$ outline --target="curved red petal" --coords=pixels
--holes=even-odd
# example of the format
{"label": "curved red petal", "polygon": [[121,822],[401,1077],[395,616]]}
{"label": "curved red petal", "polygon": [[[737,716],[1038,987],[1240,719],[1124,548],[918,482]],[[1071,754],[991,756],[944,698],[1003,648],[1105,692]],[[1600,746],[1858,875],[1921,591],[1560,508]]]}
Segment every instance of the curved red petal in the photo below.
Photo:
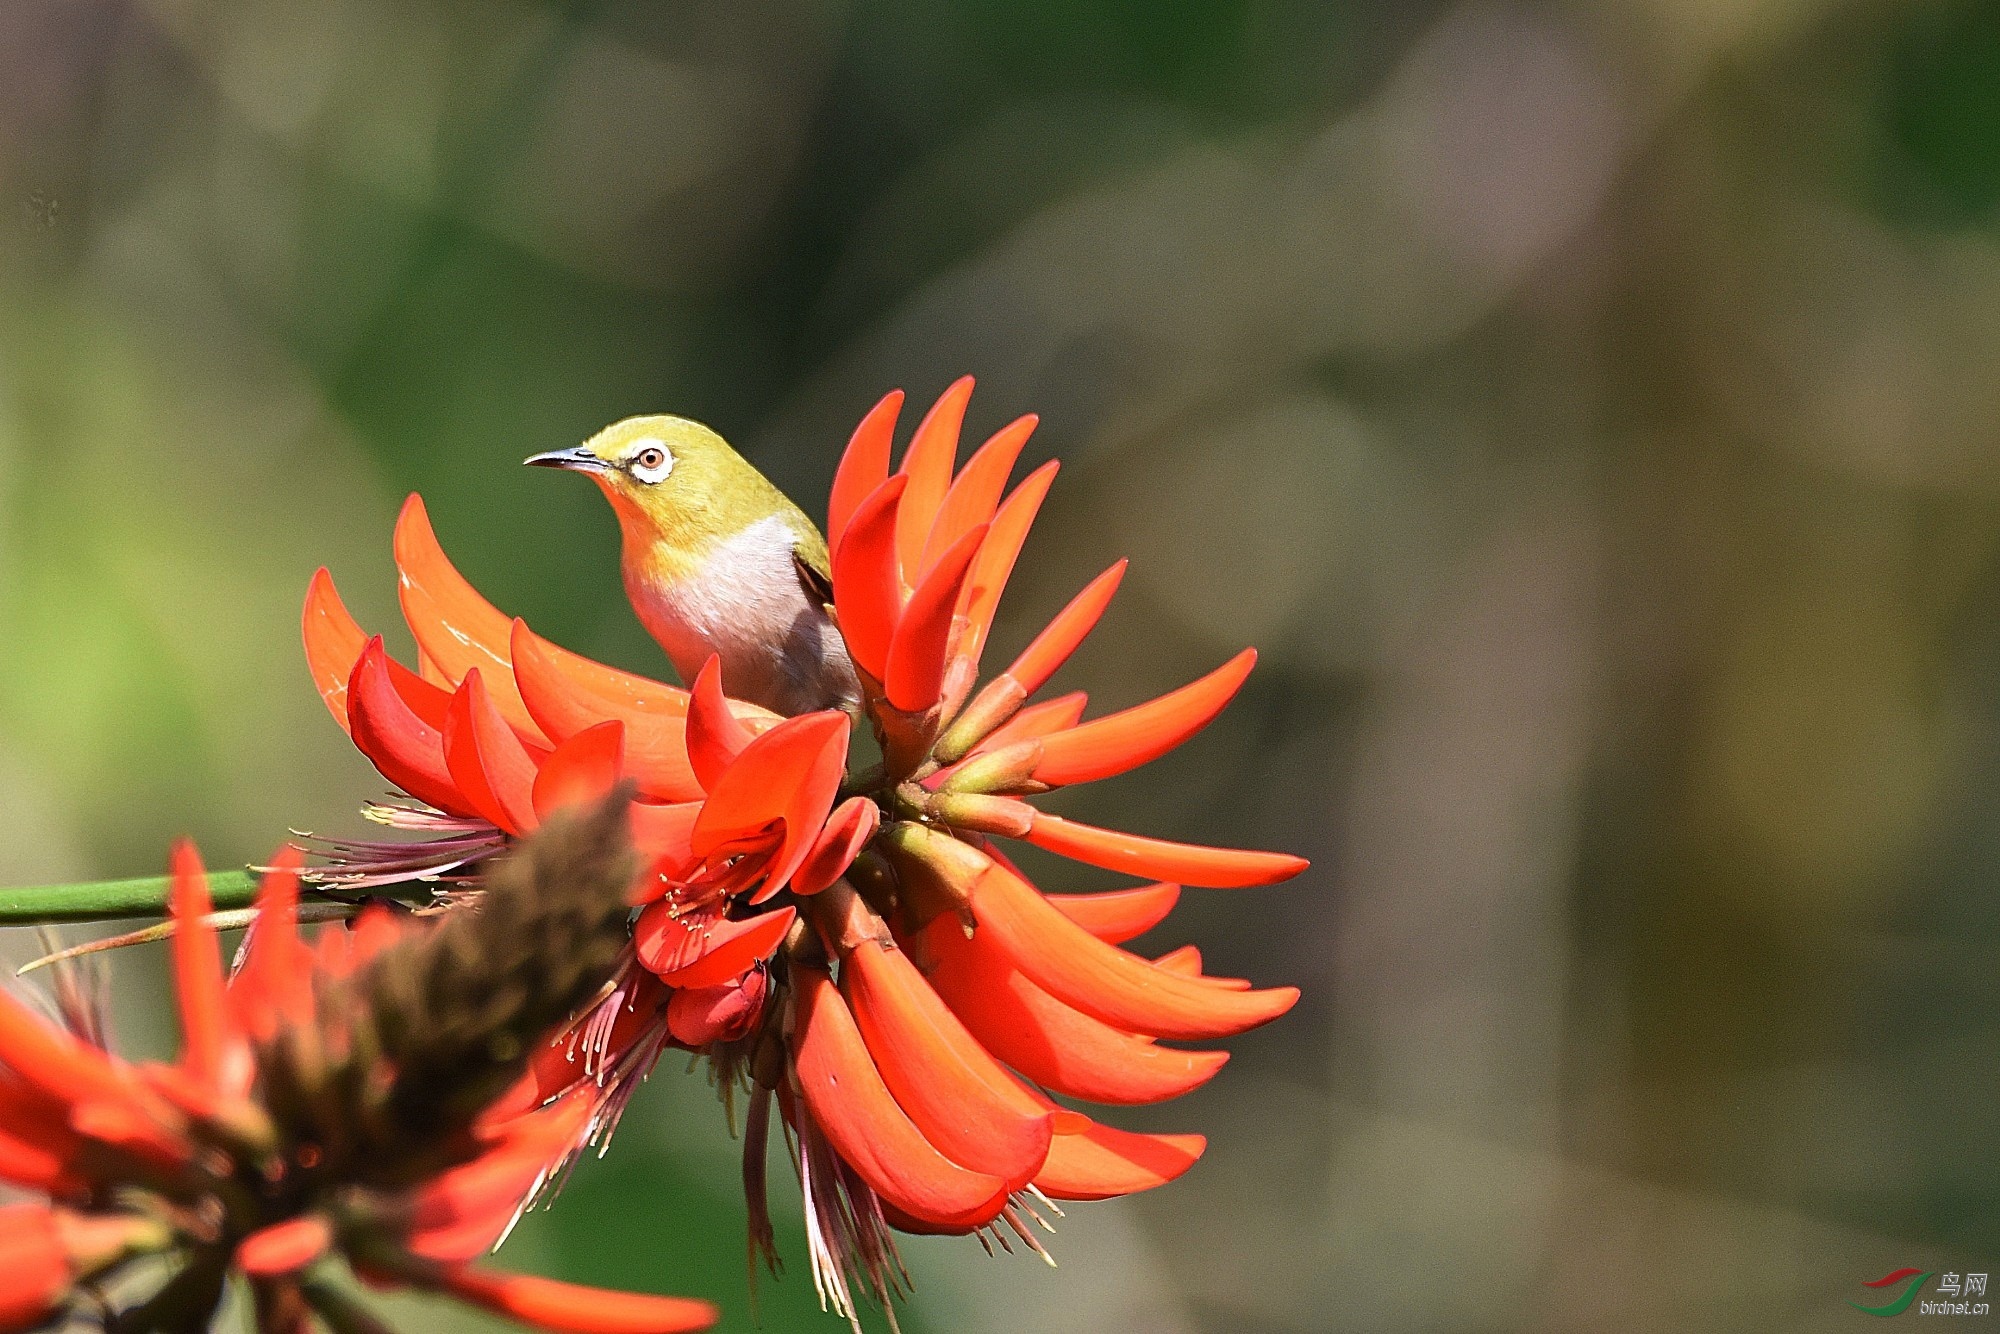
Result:
{"label": "curved red petal", "polygon": [[954,655],[968,680],[974,678],[1001,597],[1034,520],[1059,468],[1053,459],[1028,475],[1002,504],[994,517],[965,586],[963,613],[968,623]]}
{"label": "curved red petal", "polygon": [[1292,987],[1240,992],[1207,985],[1165,970],[1092,936],[1054,907],[1030,884],[997,863],[976,881],[970,903],[979,928],[1025,975],[1058,999],[1119,1029],[1166,1038],[1212,1038],[1240,1033],[1270,1021],[1290,1009],[1300,994]]}
{"label": "curved red petal", "polygon": [[0,1328],[12,1330],[33,1328],[55,1313],[70,1289],[74,1274],[54,1210],[42,1203],[19,1203],[0,1207]]}
{"label": "curved red petal", "polygon": [[[48,1144],[0,1131],[0,1179],[22,1188],[55,1196],[70,1196],[88,1189],[80,1178],[72,1174],[69,1166],[79,1146],[72,1134],[60,1152]],[[36,1139],[44,1141],[55,1137],[46,1135]],[[0,1208],[0,1221],[5,1219],[5,1210]],[[0,1234],[0,1246],[5,1246],[4,1236]],[[4,1311],[4,1301],[0,1301],[0,1311]]]}
{"label": "curved red petal", "polygon": [[866,414],[856,428],[837,468],[829,499],[827,533],[829,551],[837,550],[854,512],[861,502],[887,479],[895,425],[904,399],[903,390],[891,390]]}
{"label": "curved red petal", "polygon": [[1080,690],[1025,707],[991,733],[974,748],[972,754],[992,753],[1019,741],[1038,738],[1074,725],[1080,720],[1088,702],[1088,695]]}
{"label": "curved red petal", "polygon": [[[310,673],[319,692],[343,729],[350,730],[348,684],[370,638],[349,615],[328,572],[323,566],[310,582],[302,617],[302,634]],[[410,708],[431,725],[441,727],[449,694],[390,658],[388,665],[392,684]]]}
{"label": "curved red petal", "polygon": [[1033,1184],[1051,1198],[1067,1200],[1099,1200],[1127,1195],[1161,1186],[1182,1176],[1204,1153],[1207,1141],[1201,1134],[1162,1135],[1134,1133],[1092,1122],[1080,1130],[1056,1135],[1046,1162]]}
{"label": "curved red petal", "polygon": [[918,569],[927,574],[940,556],[968,532],[991,522],[1015,462],[1039,421],[1033,414],[1016,419],[987,440],[954,479],[927,538]]}
{"label": "curved red petal", "polygon": [[801,966],[793,972],[798,1017],[792,1035],[795,1083],[806,1108],[841,1158],[888,1203],[919,1220],[950,1226],[975,1226],[997,1216],[1007,1199],[1007,1184],[995,1175],[963,1169],[939,1152],[901,1109],[881,1078],[845,1001],[825,971]]}
{"label": "curved red petal", "polygon": [[[786,833],[757,899],[767,898],[789,882],[817,844],[836,801],[846,772],[851,720],[844,712],[824,711],[791,720],[805,737],[797,743],[806,758],[796,769],[797,776],[790,786],[790,794],[783,813]],[[818,736],[816,750],[810,738]]]}
{"label": "curved red petal", "polygon": [[538,816],[544,819],[563,807],[601,801],[619,781],[623,766],[624,723],[614,720],[584,729],[563,741],[541,764],[532,787],[532,805]]}
{"label": "curved red petal", "polygon": [[277,852],[259,887],[256,902],[259,914],[248,932],[243,964],[228,981],[226,997],[235,1025],[255,1041],[269,1040],[284,1023],[309,1023],[315,1010],[310,952],[299,937],[296,916],[298,897],[298,871],[304,863],[301,849],[288,843]]}
{"label": "curved red petal", "polygon": [[734,760],[707,797],[690,842],[696,856],[706,857],[720,846],[781,820],[785,822],[783,841],[772,857],[765,884],[766,895],[782,886],[810,850],[828,816],[844,773],[849,722],[846,714],[828,710],[788,719],[753,741]]}
{"label": "curved red petal", "polygon": [[448,712],[442,736],[445,759],[455,785],[480,816],[511,835],[524,835],[538,824],[531,796],[538,766],[487,693],[482,672],[476,666],[467,671]]}
{"label": "curved red petal", "polygon": [[[690,692],[600,664],[543,640],[517,620],[514,630],[513,657],[516,682],[529,709],[549,737],[562,741],[587,728],[615,718],[626,725],[625,772],[646,795],[668,803],[698,799],[702,790],[688,762],[685,734]],[[741,701],[731,701],[731,711],[756,731],[775,723],[777,717]]]}
{"label": "curved red petal", "polygon": [[[338,594],[329,572],[322,566],[310,582],[302,617],[302,634],[310,673],[320,694],[343,729],[351,732],[348,685],[370,637],[355,623]],[[411,709],[432,726],[441,727],[450,695],[391,659],[387,662],[392,684]]]}
{"label": "curved red petal", "polygon": [[1175,949],[1154,958],[1152,962],[1154,966],[1185,977],[1227,990],[1240,991],[1251,989],[1251,984],[1245,979],[1211,976],[1203,973],[1203,958],[1197,946],[1190,944]]}
{"label": "curved red petal", "polygon": [[701,914],[682,913],[665,903],[654,903],[642,912],[633,932],[639,962],[669,986],[688,989],[711,987],[731,982],[770,956],[784,940],[797,914],[792,906],[751,918],[732,921]]}
{"label": "curved red petal", "polygon": [[898,471],[908,478],[908,489],[897,519],[896,545],[900,566],[913,584],[920,578],[923,553],[951,483],[963,419],[974,385],[973,376],[962,376],[942,393],[916,428]]}
{"label": "curved red petal", "polygon": [[420,496],[411,494],[400,512],[394,534],[394,556],[399,571],[398,594],[404,616],[425,658],[454,686],[473,668],[485,668],[494,703],[506,721],[530,743],[541,747],[552,744],[528,711],[514,683],[511,661],[512,619],[491,605],[457,570],[439,545]]}
{"label": "curved red petal", "polygon": [[224,978],[219,944],[215,931],[204,920],[213,907],[205,872],[192,844],[184,839],[176,841],[171,854],[170,910],[175,924],[171,947],[183,1039],[179,1066],[209,1089],[219,1085],[229,1027],[224,1004]]}
{"label": "curved red petal", "polygon": [[1170,914],[1180,897],[1181,886],[1173,883],[1157,883],[1133,888],[1095,893],[1046,895],[1048,903],[1091,934],[1111,944],[1121,944],[1149,930]]}
{"label": "curved red petal", "polygon": [[1226,663],[1195,682],[1146,703],[1044,737],[1042,758],[1034,770],[1035,778],[1054,787],[1109,777],[1145,764],[1185,742],[1212,721],[1232,699],[1256,662],[1256,650],[1247,648]]}
{"label": "curved red petal", "polygon": [[127,1071],[104,1053],[57,1030],[4,990],[0,990],[0,1063],[18,1075],[29,1088],[56,1103],[74,1105],[93,1100],[137,1107],[143,1096]]}
{"label": "curved red petal", "polygon": [[954,613],[965,577],[987,531],[983,526],[972,529],[942,556],[920,584],[901,613],[889,647],[883,682],[890,703],[906,713],[920,713],[938,701],[946,670]]}
{"label": "curved red petal", "polygon": [[1272,884],[1293,877],[1310,865],[1305,859],[1290,854],[1217,848],[1161,840],[1092,826],[1038,811],[1026,841],[1079,862],[1133,875],[1168,878],[1186,885],[1211,888],[1238,888]]}
{"label": "curved red petal", "polygon": [[730,708],[722,687],[720,657],[712,654],[698,672],[692,687],[685,732],[686,755],[689,767],[704,791],[714,790],[732,761],[748,746],[754,735],[749,728],[738,720]]}
{"label": "curved red petal", "polygon": [[[481,1114],[483,1124],[507,1124],[522,1114],[531,1112],[570,1091],[582,1093],[581,1082],[594,1077],[602,1067],[581,1050],[573,1035],[559,1035],[536,1048],[529,1057],[527,1070],[520,1080]],[[656,1035],[671,993],[649,972],[629,968],[621,973],[618,986],[625,999],[615,1014],[610,1034],[604,1044],[604,1065],[609,1065],[649,1034]]]}
{"label": "curved red petal", "polygon": [[270,1277],[297,1272],[327,1253],[333,1242],[333,1231],[329,1220],[321,1214],[306,1214],[269,1225],[248,1235],[238,1244],[234,1259],[236,1267],[254,1277]]}
{"label": "curved red petal", "polygon": [[454,815],[477,815],[456,788],[443,753],[441,729],[450,697],[409,673],[405,684],[413,682],[424,691],[435,692],[442,705],[435,724],[418,715],[391,677],[391,666],[379,635],[368,643],[350,678],[348,698],[352,739],[386,779],[413,797]]}
{"label": "curved red petal", "polygon": [[930,924],[914,941],[930,967],[929,982],[985,1049],[1023,1075],[1057,1093],[1093,1102],[1124,1105],[1155,1103],[1178,1097],[1208,1082],[1230,1058],[1225,1051],[1181,1051],[1114,1028],[1059,1001],[1028,979],[991,942],[968,940],[955,917],[946,916]]}
{"label": "curved red petal", "polygon": [[594,1288],[526,1275],[492,1273],[466,1268],[444,1269],[437,1277],[438,1284],[458,1297],[518,1321],[567,1334],[689,1334],[712,1327],[721,1315],[716,1307],[705,1301]]}
{"label": "curved red petal", "polygon": [[791,879],[791,889],[796,895],[807,896],[818,893],[830,886],[845,873],[879,827],[881,808],[868,796],[855,796],[842,803],[827,820],[819,835]]}
{"label": "curved red petal", "polygon": [[746,1035],[761,1013],[769,985],[765,972],[753,970],[737,982],[674,991],[667,1006],[666,1018],[671,1037],[690,1049],[698,1050],[715,1041],[733,1041]]}
{"label": "curved red petal", "polygon": [[901,614],[904,597],[903,571],[897,559],[896,530],[898,509],[908,483],[908,477],[898,473],[869,494],[856,509],[839,548],[832,558],[832,575],[839,628],[855,663],[872,677],[881,680],[895,626]]}
{"label": "curved red petal", "polygon": [[1121,559],[1098,576],[1069,602],[1034,639],[1007,670],[1007,674],[1019,682],[1025,694],[1032,695],[1041,688],[1068,659],[1096,625],[1117,590],[1129,561]]}
{"label": "curved red petal", "polygon": [[596,1099],[580,1092],[512,1118],[486,1132],[499,1138],[483,1155],[434,1175],[411,1192],[409,1220],[403,1244],[412,1254],[434,1261],[462,1264],[491,1248],[547,1173],[584,1132]]}
{"label": "curved red petal", "polygon": [[351,674],[369,638],[352,618],[338,594],[329,571],[321,566],[310,580],[302,615],[302,636],[309,672],[320,695],[344,731],[349,729],[346,694]]}
{"label": "curved red petal", "polygon": [[1049,1110],[1037,1105],[977,1042],[899,950],[871,940],[862,942],[843,960],[841,985],[876,1067],[898,1103],[928,1141],[960,1166],[1002,1178],[1010,1193],[1025,1188],[1047,1159],[1052,1131]]}
{"label": "curved red petal", "polygon": [[702,806],[700,801],[661,804],[639,801],[627,808],[634,849],[651,862],[666,858],[678,865],[690,859],[692,834]]}

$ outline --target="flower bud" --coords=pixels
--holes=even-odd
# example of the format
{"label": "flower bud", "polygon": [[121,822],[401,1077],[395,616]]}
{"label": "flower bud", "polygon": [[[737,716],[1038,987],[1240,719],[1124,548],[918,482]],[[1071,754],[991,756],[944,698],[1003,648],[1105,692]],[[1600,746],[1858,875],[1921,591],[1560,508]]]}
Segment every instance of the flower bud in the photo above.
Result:
{"label": "flower bud", "polygon": [[1033,775],[1042,758],[1043,746],[1039,739],[1030,738],[1001,747],[995,751],[968,759],[947,774],[936,790],[942,794],[987,794],[1005,792],[1038,792],[1046,789],[1046,785],[1036,781]]}
{"label": "flower bud", "polygon": [[1004,673],[988,683],[946,730],[932,749],[931,754],[940,763],[951,764],[967,755],[978,743],[1017,712],[1028,696],[1018,681]]}

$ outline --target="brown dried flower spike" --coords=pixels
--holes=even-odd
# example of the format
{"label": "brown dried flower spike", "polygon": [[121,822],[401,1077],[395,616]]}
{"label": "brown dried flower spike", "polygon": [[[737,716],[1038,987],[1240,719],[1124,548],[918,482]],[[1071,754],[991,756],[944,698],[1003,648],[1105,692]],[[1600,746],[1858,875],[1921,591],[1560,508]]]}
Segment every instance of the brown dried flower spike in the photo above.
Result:
{"label": "brown dried flower spike", "polygon": [[626,947],[633,860],[625,830],[629,794],[619,793],[586,814],[555,817],[495,872],[478,907],[434,924],[372,906],[347,930],[325,930],[310,947],[296,933],[297,880],[288,866],[267,878],[244,964],[225,982],[204,879],[189,847],[176,850],[173,951],[185,1048],[174,1066],[129,1065],[91,1042],[89,1023],[56,1030],[15,999],[0,993],[0,1177],[47,1197],[0,1211],[0,1293],[0,1331],[28,1329],[73,1309],[120,1331],[206,1329],[232,1275],[248,1280],[260,1332],[303,1334],[314,1317],[334,1331],[383,1329],[336,1278],[338,1258],[374,1284],[440,1290],[541,1328],[600,1334],[665,1334],[708,1327],[717,1313],[705,1302],[601,1290],[473,1268],[576,1140],[592,1111],[589,1090],[540,1106],[522,1076],[530,1056],[613,976]]}

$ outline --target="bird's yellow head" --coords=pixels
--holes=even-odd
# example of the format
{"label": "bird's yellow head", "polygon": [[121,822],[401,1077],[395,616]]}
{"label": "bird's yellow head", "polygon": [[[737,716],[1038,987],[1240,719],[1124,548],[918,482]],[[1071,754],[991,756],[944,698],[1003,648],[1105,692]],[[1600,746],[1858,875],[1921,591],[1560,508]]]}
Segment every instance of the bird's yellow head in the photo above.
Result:
{"label": "bird's yellow head", "polygon": [[631,417],[603,429],[579,447],[532,456],[526,464],[561,468],[590,475],[611,502],[620,520],[628,567],[637,562],[652,567],[654,577],[675,577],[700,561],[710,547],[773,515],[785,518],[807,544],[818,539],[817,530],[798,508],[712,429],[688,419],[665,415]]}

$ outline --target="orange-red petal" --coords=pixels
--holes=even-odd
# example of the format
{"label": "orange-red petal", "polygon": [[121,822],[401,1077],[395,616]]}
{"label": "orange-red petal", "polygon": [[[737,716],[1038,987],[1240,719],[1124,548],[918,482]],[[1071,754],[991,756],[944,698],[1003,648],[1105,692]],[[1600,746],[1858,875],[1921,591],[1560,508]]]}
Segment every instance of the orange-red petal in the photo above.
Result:
{"label": "orange-red petal", "polygon": [[586,1126],[595,1100],[586,1093],[577,1093],[512,1119],[494,1132],[500,1140],[481,1156],[433,1176],[413,1191],[407,1233],[402,1242],[410,1253],[432,1261],[462,1263],[487,1251],[506,1230],[516,1213],[547,1172],[577,1140]]}
{"label": "orange-red petal", "polygon": [[254,1277],[270,1277],[297,1272],[327,1253],[333,1243],[333,1228],[325,1215],[310,1213],[269,1225],[248,1235],[238,1244],[234,1258],[236,1267]]}
{"label": "orange-red petal", "polygon": [[963,582],[987,530],[983,526],[972,529],[938,559],[901,612],[890,643],[883,680],[888,702],[906,713],[920,713],[937,702],[945,675],[955,607],[958,603]]}
{"label": "orange-red petal", "polygon": [[[302,616],[302,634],[310,673],[319,692],[343,730],[350,730],[348,684],[370,637],[361,629],[348,612],[333,583],[330,573],[322,566],[310,582]],[[409,707],[433,727],[441,727],[449,694],[391,659],[387,661],[391,684]]]}
{"label": "orange-red petal", "polygon": [[869,494],[855,510],[839,548],[831,558],[835,605],[841,634],[856,665],[879,681],[883,675],[892,636],[904,602],[903,572],[897,557],[896,525],[899,506],[909,479],[898,473]]}
{"label": "orange-red petal", "polygon": [[715,1041],[731,1041],[746,1035],[762,1010],[769,986],[766,973],[753,970],[735,982],[689,989],[675,989],[667,1005],[666,1020],[671,1036],[686,1047],[698,1050]]}
{"label": "orange-red petal", "polygon": [[1070,1200],[1097,1200],[1124,1196],[1170,1183],[1188,1170],[1206,1150],[1206,1137],[1196,1134],[1168,1135],[1139,1134],[1092,1122],[1082,1129],[1056,1135],[1046,1163],[1033,1184],[1051,1198]]}
{"label": "orange-red petal", "polygon": [[1271,884],[1290,878],[1309,866],[1307,860],[1290,854],[1218,848],[1172,842],[1096,827],[1038,811],[1026,840],[1037,846],[1083,863],[1137,876],[1158,877],[1197,887],[1236,888]]}
{"label": "orange-red petal", "polygon": [[623,765],[624,723],[614,720],[589,727],[567,738],[541,763],[532,787],[532,804],[537,815],[544,819],[563,807],[601,801],[619,780]]}
{"label": "orange-red petal", "polygon": [[1169,882],[1096,893],[1046,895],[1047,902],[1091,934],[1111,944],[1121,944],[1149,930],[1171,913],[1179,898],[1181,886]]}
{"label": "orange-red petal", "polygon": [[1062,1001],[1119,1029],[1166,1038],[1212,1038],[1240,1033],[1269,1021],[1289,1010],[1299,997],[1296,987],[1240,992],[1210,986],[1156,967],[1151,962],[1097,939],[1056,909],[1030,884],[997,863],[976,881],[970,902],[978,927],[1030,979]]}
{"label": "orange-red petal", "polygon": [[900,464],[899,473],[908,478],[908,488],[897,519],[896,544],[900,566],[912,584],[921,579],[923,553],[951,483],[962,422],[974,385],[972,376],[964,376],[946,388],[920,422]]}
{"label": "orange-red petal", "polygon": [[349,678],[369,638],[347,611],[328,570],[323,566],[312,576],[302,613],[302,635],[309,672],[320,695],[344,731],[349,729],[346,696]]}
{"label": "orange-red petal", "polygon": [[176,992],[184,1041],[179,1064],[190,1076],[212,1089],[219,1084],[228,1032],[220,947],[215,931],[204,920],[213,907],[205,873],[192,844],[183,838],[172,847],[170,909],[176,928],[171,943]]}
{"label": "orange-red petal", "polygon": [[1209,1081],[1229,1059],[1228,1052],[1172,1049],[1106,1024],[1056,999],[1030,980],[990,941],[966,939],[956,919],[947,915],[930,924],[917,939],[925,959],[933,965],[928,975],[934,988],[986,1050],[1028,1078],[1053,1091],[1088,1101],[1123,1105],[1153,1103],[1180,1096]]}
{"label": "orange-red petal", "polygon": [[[534,634],[524,623],[516,621],[513,628],[512,652],[516,682],[528,709],[548,736],[560,742],[587,728],[615,718],[626,725],[624,772],[647,795],[669,803],[697,799],[702,791],[688,764],[684,731],[690,700],[688,691],[604,665],[564,649]],[[777,719],[743,702],[731,702],[737,716],[764,717],[763,727]]]}
{"label": "orange-red petal", "polygon": [[1053,618],[1009,667],[1006,673],[1021,684],[1024,694],[1031,695],[1040,689],[1068,659],[1096,625],[1117,590],[1129,561],[1121,559],[1095,578]]}
{"label": "orange-red petal", "polygon": [[823,711],[788,719],[750,743],[711,790],[696,823],[690,846],[696,856],[705,857],[722,845],[783,819],[783,841],[773,854],[762,897],[777,891],[797,869],[818,837],[838,792],[845,768],[849,719],[839,711]]}
{"label": "orange-red petal", "polygon": [[937,559],[968,531],[991,522],[1012,469],[1020,453],[1039,421],[1032,413],[1017,419],[987,439],[954,480],[931,528],[918,569],[927,573]]}
{"label": "orange-red petal", "polygon": [[735,716],[723,691],[720,656],[711,654],[700,669],[692,686],[686,722],[685,739],[688,765],[704,791],[713,791],[734,759],[749,745],[755,734]]}
{"label": "orange-red petal", "polygon": [[552,744],[528,711],[514,683],[510,651],[512,620],[482,597],[448,559],[437,540],[420,496],[413,493],[405,502],[394,530],[394,553],[399,572],[398,595],[405,618],[424,656],[454,685],[472,668],[485,668],[495,706],[524,739],[537,746]]}
{"label": "orange-red petal", "polygon": [[947,1226],[975,1226],[997,1216],[1007,1199],[1007,1185],[1000,1177],[959,1167],[932,1145],[897,1103],[879,1073],[844,998],[824,970],[802,966],[792,972],[798,1015],[792,1036],[795,1083],[805,1107],[840,1157],[889,1204],[918,1219]]}
{"label": "orange-red petal", "polygon": [[903,390],[891,390],[871,409],[857,426],[838,466],[829,498],[827,537],[830,551],[838,549],[853,514],[863,500],[887,479],[894,429],[904,398]]}
{"label": "orange-red petal", "polygon": [[458,815],[476,815],[456,788],[443,753],[441,728],[450,698],[409,673],[406,682],[435,693],[442,705],[435,724],[418,714],[391,675],[391,666],[380,636],[371,639],[356,664],[349,683],[348,702],[352,739],[385,778],[408,794],[439,809]]}
{"label": "orange-red petal", "polygon": [[1256,662],[1256,650],[1247,648],[1226,663],[1193,683],[1143,704],[1044,737],[1042,758],[1035,768],[1035,778],[1056,787],[1117,775],[1146,763],[1180,745],[1206,726],[1231,700]]}
{"label": "orange-red petal", "polygon": [[677,866],[690,860],[692,833],[702,806],[700,801],[661,804],[637,800],[628,808],[628,817],[634,848],[651,862],[666,858]]}
{"label": "orange-red petal", "polygon": [[11,1330],[32,1328],[54,1313],[68,1291],[74,1275],[54,1211],[42,1203],[21,1203],[0,1207],[0,1327]]}
{"label": "orange-red petal", "polygon": [[32,1139],[0,1131],[0,1179],[28,1190],[59,1196],[76,1194],[85,1189],[84,1183],[70,1172],[69,1163],[75,1147],[59,1153],[46,1142],[47,1137]]}
{"label": "orange-red petal", "polygon": [[1037,1105],[982,1047],[919,974],[901,950],[868,939],[853,949],[843,962],[841,985],[875,1064],[898,1104],[930,1142],[958,1165],[1003,1178],[1010,1192],[1023,1189],[1044,1163],[1052,1132],[1048,1110]]}
{"label": "orange-red petal", "polygon": [[447,766],[459,792],[481,817],[510,834],[522,836],[538,825],[532,797],[537,764],[488,694],[480,668],[468,669],[455,695],[443,729],[442,742]]}
{"label": "orange-red petal", "polygon": [[702,914],[679,913],[664,901],[644,909],[634,929],[634,941],[640,963],[675,989],[718,986],[734,980],[770,956],[784,940],[797,913],[791,906],[751,918],[733,921]]}
{"label": "orange-red petal", "polygon": [[300,938],[297,926],[298,872],[304,861],[300,848],[288,844],[279,849],[261,883],[256,901],[258,915],[248,934],[243,966],[229,979],[226,997],[235,1026],[256,1041],[268,1040],[283,1023],[309,1023],[315,1008],[311,977],[311,954]]}
{"label": "orange-red petal", "polygon": [[880,807],[868,796],[855,796],[842,803],[830,816],[791,881],[791,891],[801,896],[819,893],[845,873],[879,827]]}
{"label": "orange-red petal", "polygon": [[977,675],[977,667],[1000,600],[1032,523],[1059,468],[1053,459],[1028,475],[998,508],[965,586],[963,613],[968,621],[955,654],[968,680]]}
{"label": "orange-red petal", "polygon": [[701,1300],[600,1289],[527,1275],[497,1273],[457,1267],[441,1270],[436,1279],[439,1285],[460,1298],[523,1323],[567,1334],[689,1334],[712,1327],[721,1313],[711,1304]]}
{"label": "orange-red petal", "polygon": [[972,754],[991,753],[1019,741],[1038,738],[1074,725],[1080,720],[1088,702],[1088,695],[1080,690],[1025,707],[981,741]]}

